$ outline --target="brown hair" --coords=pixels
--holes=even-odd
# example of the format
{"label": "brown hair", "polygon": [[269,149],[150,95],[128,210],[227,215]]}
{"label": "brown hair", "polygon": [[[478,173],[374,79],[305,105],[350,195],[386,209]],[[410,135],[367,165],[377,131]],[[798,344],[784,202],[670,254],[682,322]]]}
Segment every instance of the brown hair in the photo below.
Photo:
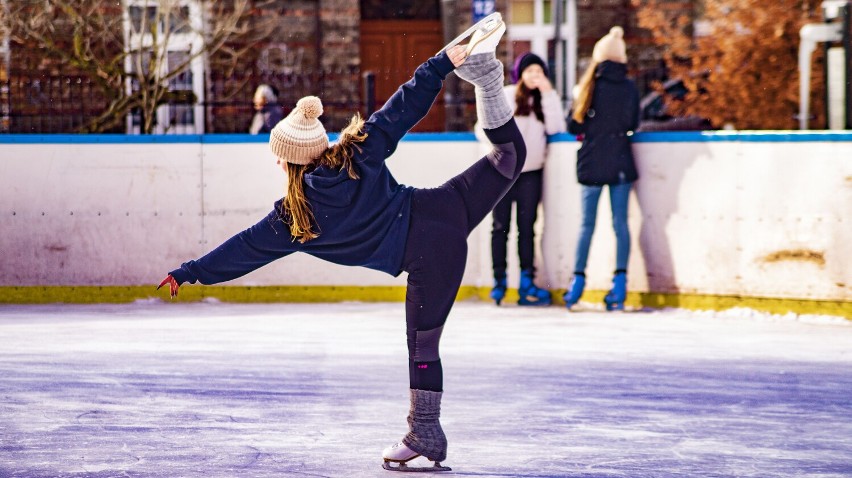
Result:
{"label": "brown hair", "polygon": [[319,232],[313,230],[314,217],[304,192],[304,175],[319,166],[334,168],[341,170],[346,169],[350,178],[355,179],[359,178],[356,166],[352,160],[355,149],[361,150],[357,144],[364,141],[368,135],[362,131],[365,121],[357,112],[341,132],[338,142],[328,148],[316,159],[311,163],[303,165],[286,162],[286,169],[288,177],[287,193],[283,199],[280,214],[283,221],[289,225],[291,235],[302,244],[319,236]]}
{"label": "brown hair", "polygon": [[[544,122],[544,115],[542,109],[541,98],[541,94],[540,90],[536,89],[531,90],[527,88],[522,79],[518,79],[515,97],[516,107],[515,116],[529,116],[532,112],[540,122]],[[529,101],[532,97],[532,102]]]}
{"label": "brown hair", "polygon": [[577,123],[583,123],[586,115],[591,106],[592,99],[595,85],[596,71],[599,62],[592,61],[580,80],[577,85],[578,93],[574,101],[574,105],[572,117]]}

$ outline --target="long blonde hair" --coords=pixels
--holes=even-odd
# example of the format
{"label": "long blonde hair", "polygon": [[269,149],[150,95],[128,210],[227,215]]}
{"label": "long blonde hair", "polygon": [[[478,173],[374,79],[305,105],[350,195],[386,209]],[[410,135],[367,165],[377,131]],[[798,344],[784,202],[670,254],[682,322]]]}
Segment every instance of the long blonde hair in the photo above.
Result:
{"label": "long blonde hair", "polygon": [[286,168],[288,179],[287,192],[282,203],[282,209],[280,215],[283,221],[289,225],[291,235],[302,244],[319,236],[319,232],[313,230],[315,219],[304,191],[304,175],[317,167],[322,166],[341,170],[346,169],[350,179],[359,179],[357,168],[352,160],[355,149],[362,151],[357,143],[363,142],[368,135],[362,131],[365,121],[357,112],[340,134],[339,141],[325,150],[318,158],[311,163],[303,165],[286,162]]}
{"label": "long blonde hair", "polygon": [[596,74],[596,70],[599,64],[597,61],[592,60],[587,69],[581,78],[577,85],[577,94],[574,103],[572,118],[579,123],[583,123],[586,115],[591,106],[595,86]]}

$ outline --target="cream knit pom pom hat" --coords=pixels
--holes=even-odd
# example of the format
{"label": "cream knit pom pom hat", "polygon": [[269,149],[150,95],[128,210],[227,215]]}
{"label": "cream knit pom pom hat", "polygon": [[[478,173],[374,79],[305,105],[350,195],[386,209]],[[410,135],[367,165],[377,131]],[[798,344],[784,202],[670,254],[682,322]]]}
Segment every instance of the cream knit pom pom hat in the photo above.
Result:
{"label": "cream knit pom pom hat", "polygon": [[318,119],[323,112],[321,100],[314,96],[307,96],[298,101],[294,110],[274,127],[270,134],[270,148],[276,156],[287,162],[297,164],[309,164],[328,148],[328,139],[325,129]]}
{"label": "cream knit pom pom hat", "polygon": [[626,45],[623,39],[624,33],[623,29],[619,26],[613,26],[609,33],[600,39],[595,45],[592,56],[594,61],[600,63],[607,60],[622,63],[627,63]]}

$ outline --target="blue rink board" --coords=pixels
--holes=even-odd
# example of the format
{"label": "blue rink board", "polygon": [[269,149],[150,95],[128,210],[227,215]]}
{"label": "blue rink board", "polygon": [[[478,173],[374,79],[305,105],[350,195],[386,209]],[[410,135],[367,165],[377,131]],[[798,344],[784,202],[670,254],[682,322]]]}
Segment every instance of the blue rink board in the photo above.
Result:
{"label": "blue rink board", "polygon": [[[9,134],[0,136],[0,144],[109,144],[188,143],[222,144],[235,143],[264,143],[268,141],[268,135],[231,134],[177,135],[134,135],[112,134]],[[684,132],[653,132],[635,133],[633,142],[642,143],[721,142],[852,142],[852,131],[688,131]],[[475,142],[477,137],[471,132],[443,132],[441,133],[410,133],[403,137],[402,142]],[[552,136],[549,142],[571,142],[577,140],[574,135],[564,133]],[[331,132],[328,139],[335,141],[339,135]]]}

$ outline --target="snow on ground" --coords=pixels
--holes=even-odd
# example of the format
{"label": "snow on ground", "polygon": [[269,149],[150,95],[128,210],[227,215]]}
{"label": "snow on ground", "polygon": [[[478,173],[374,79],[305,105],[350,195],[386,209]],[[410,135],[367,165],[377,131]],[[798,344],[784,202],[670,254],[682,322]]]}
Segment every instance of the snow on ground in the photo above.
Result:
{"label": "snow on ground", "polygon": [[[237,304],[152,301],[121,305],[0,306],[0,477],[384,477],[396,475],[380,468],[380,452],[405,434],[408,392],[403,303]],[[564,308],[497,307],[482,302],[460,302],[454,308],[441,341],[446,384],[442,421],[449,440],[448,476],[503,477],[852,477],[852,322],[836,317],[775,316],[744,310],[711,313],[670,310],[630,313],[566,312]]]}

